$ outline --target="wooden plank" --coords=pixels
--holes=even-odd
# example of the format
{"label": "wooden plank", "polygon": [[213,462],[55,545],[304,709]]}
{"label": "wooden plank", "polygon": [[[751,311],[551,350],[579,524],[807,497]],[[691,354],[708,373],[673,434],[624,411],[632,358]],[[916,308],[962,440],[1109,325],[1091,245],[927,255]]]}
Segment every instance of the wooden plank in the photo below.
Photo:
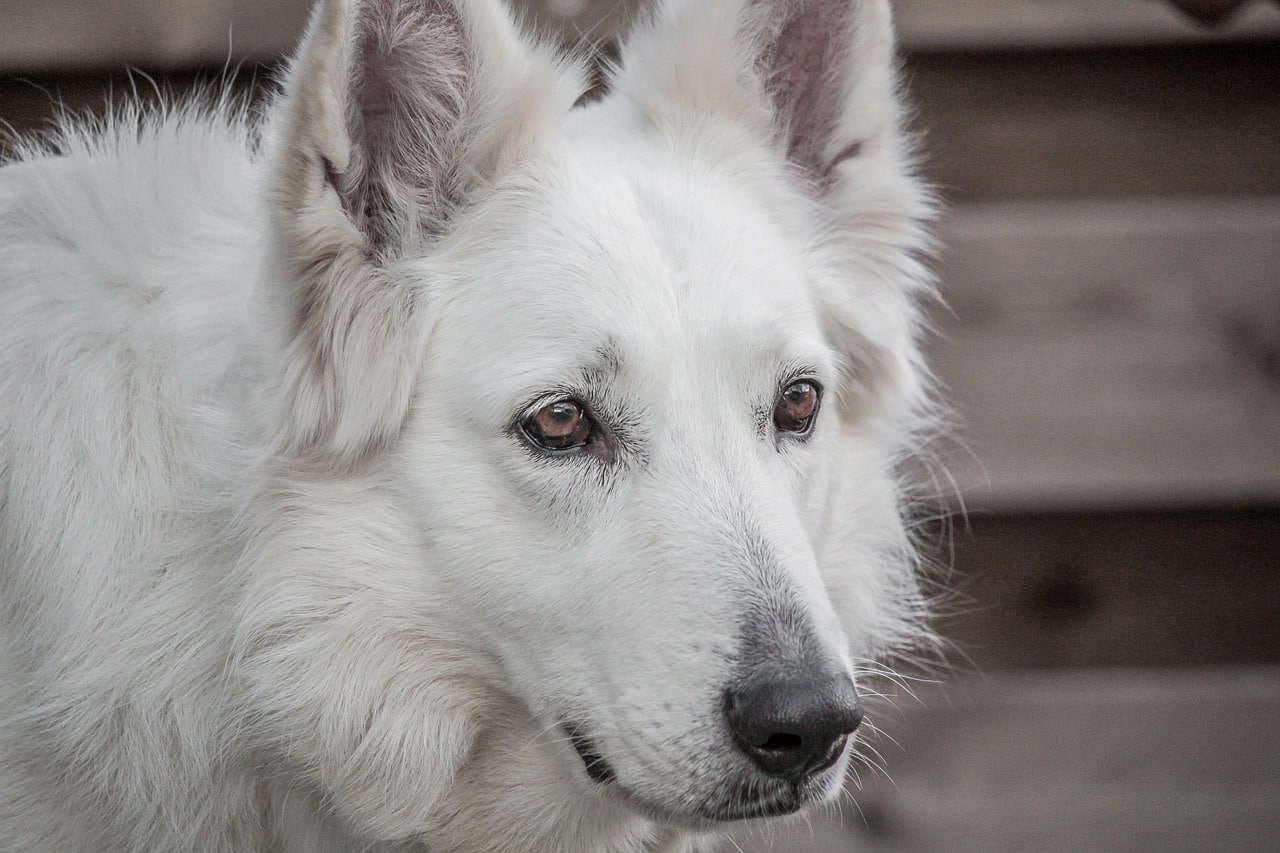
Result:
{"label": "wooden plank", "polygon": [[[176,4],[167,0],[100,0],[94,4],[67,0],[6,0],[4,28],[0,28],[0,68],[29,71],[112,69],[128,64],[154,68],[183,68],[279,58],[294,46],[313,0],[211,0]],[[1165,3],[1127,0],[1080,0],[1059,3],[1029,0],[895,0],[900,39],[908,50],[980,50],[1015,47],[1069,47],[1247,40],[1280,36],[1280,11],[1270,4],[1256,3],[1244,9],[1225,27],[1212,29],[1196,26]],[[572,39],[583,33],[602,39],[618,33],[644,3],[639,0],[517,0],[524,13]]]}
{"label": "wooden plank", "polygon": [[1048,2],[1037,0],[897,0],[894,4],[901,39],[909,50],[979,50],[1021,48],[1068,48],[1239,40],[1277,37],[1280,33],[1280,9],[1271,3],[1254,3],[1245,7],[1223,27],[1211,29],[1198,25],[1166,3],[1125,0],[1073,0],[1069,2]]}
{"label": "wooden plank", "polygon": [[931,358],[965,422],[962,433],[972,451],[951,453],[947,466],[969,506],[1002,508],[1134,506],[1280,500],[1280,198],[990,203],[957,207],[943,226],[945,253],[939,266],[952,315],[942,314]]}
{"label": "wooden plank", "polygon": [[231,67],[241,62],[276,59],[294,46],[313,0],[203,0],[199,2],[173,2],[169,0],[95,0],[92,4],[75,0],[4,0],[4,26],[0,28],[0,68],[17,72],[86,69],[114,70],[129,65],[157,68]]}
{"label": "wooden plank", "polygon": [[1280,505],[1267,508],[1111,513],[988,514],[976,511],[966,520],[956,519],[951,537],[939,535],[939,559],[955,566],[945,584],[955,597],[939,604],[938,630],[957,648],[954,662],[987,672],[1017,668],[1063,668],[1093,666],[1214,666],[1244,664],[1280,664]]}
{"label": "wooden plank", "polygon": [[926,171],[951,201],[1139,195],[1280,194],[1280,41],[1267,44],[1122,50],[910,55],[905,74],[916,109],[915,124],[925,133],[921,146]]}
{"label": "wooden plank", "polygon": [[[1280,116],[1280,42],[1269,45],[1164,48],[1139,51],[918,55],[908,57],[906,70],[917,115],[914,124],[925,132],[922,146],[926,172],[952,202],[1004,199],[1161,194],[1280,194],[1280,147],[1275,140]],[[23,130],[50,112],[53,99],[64,99],[72,106],[101,107],[108,86],[118,95],[131,90],[125,77],[30,76],[19,80],[0,78],[0,118]],[[161,85],[179,91],[189,86],[191,75],[154,75]],[[149,83],[139,78],[137,87],[146,95]]]}
{"label": "wooden plank", "polygon": [[[1280,37],[1280,8],[1258,3],[1243,9],[1223,26],[1210,28],[1198,25],[1167,3],[1126,0],[1074,0],[1070,3],[1033,0],[893,0],[898,34],[906,50],[981,50],[1034,47],[1064,48],[1181,43],[1231,42]],[[575,32],[617,32],[634,14],[634,9],[648,4],[639,0],[524,0],[524,4],[542,19]]]}
{"label": "wooden plank", "polygon": [[[906,68],[917,116],[914,124],[925,132],[922,148],[926,172],[951,202],[1052,197],[1175,194],[1280,194],[1280,151],[1275,132],[1280,122],[1280,43],[1265,45],[1125,51],[910,56]],[[52,75],[0,80],[0,118],[22,131],[49,113],[53,99],[99,108],[109,87],[118,95],[130,91],[131,83],[120,74],[110,77]],[[190,75],[154,75],[161,85],[179,92],[190,86]],[[139,78],[138,89],[146,95],[149,83]]]}

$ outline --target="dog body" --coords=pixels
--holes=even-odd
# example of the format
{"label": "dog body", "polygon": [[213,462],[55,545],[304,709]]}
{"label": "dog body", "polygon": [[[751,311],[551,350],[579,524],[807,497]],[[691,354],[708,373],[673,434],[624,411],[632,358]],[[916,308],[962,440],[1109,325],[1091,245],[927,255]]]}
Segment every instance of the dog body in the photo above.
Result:
{"label": "dog body", "polygon": [[190,105],[29,148],[0,172],[0,842],[8,850],[694,850],[713,844],[727,821],[787,814],[835,796],[854,748],[845,745],[860,718],[852,678],[878,658],[920,636],[921,607],[896,469],[917,444],[927,405],[915,336],[926,196],[911,176],[897,125],[888,11],[881,2],[670,2],[631,35],[607,97],[581,106],[583,69],[520,36],[495,3],[422,0],[332,0],[317,8],[280,100],[264,118]]}

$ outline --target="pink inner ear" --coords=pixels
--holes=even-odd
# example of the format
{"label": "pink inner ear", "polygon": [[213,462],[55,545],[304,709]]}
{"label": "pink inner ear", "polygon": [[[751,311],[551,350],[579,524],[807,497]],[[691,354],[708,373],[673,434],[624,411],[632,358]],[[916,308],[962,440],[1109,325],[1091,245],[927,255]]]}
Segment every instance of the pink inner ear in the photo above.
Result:
{"label": "pink inner ear", "polygon": [[[848,54],[852,40],[852,8],[848,0],[811,0],[782,25],[772,50],[766,52],[763,61],[767,83],[781,126],[786,130],[788,157],[815,177],[824,178],[837,162],[858,153],[858,141],[849,141],[841,145],[833,139],[846,96],[847,76],[851,65]],[[841,152],[833,158],[828,152],[837,146]]]}
{"label": "pink inner ear", "polygon": [[470,82],[472,59],[467,50],[464,25],[457,8],[442,0],[368,0],[363,5],[356,42],[348,121],[353,153],[352,166],[339,182],[344,205],[374,247],[388,246],[413,220],[428,234],[437,232],[456,199],[456,163],[457,127],[463,119]]}

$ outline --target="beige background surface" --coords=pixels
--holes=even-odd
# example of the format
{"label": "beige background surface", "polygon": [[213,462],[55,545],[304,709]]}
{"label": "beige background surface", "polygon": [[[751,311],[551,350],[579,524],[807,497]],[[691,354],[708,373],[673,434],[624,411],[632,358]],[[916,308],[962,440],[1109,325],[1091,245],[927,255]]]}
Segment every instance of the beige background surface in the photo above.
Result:
{"label": "beige background surface", "polygon": [[[312,0],[5,0],[0,9],[0,68],[26,71],[107,68],[127,63],[145,67],[171,68],[271,59],[292,48]],[[1211,30],[1196,26],[1161,0],[897,0],[895,4],[901,38],[909,49],[943,49],[1098,44],[1128,44],[1228,40],[1280,34],[1280,5],[1251,2],[1223,28]],[[516,0],[538,18],[556,23],[568,32],[610,33],[624,21],[636,0]]]}

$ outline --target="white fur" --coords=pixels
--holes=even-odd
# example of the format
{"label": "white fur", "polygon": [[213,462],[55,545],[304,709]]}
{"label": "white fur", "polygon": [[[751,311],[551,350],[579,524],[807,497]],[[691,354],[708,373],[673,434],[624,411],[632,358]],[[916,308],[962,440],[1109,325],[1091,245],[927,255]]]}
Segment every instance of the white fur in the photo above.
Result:
{"label": "white fur", "polygon": [[[917,446],[928,405],[916,338],[927,198],[912,177],[898,126],[887,6],[879,0],[671,0],[632,34],[607,99],[570,109],[584,87],[581,68],[525,41],[491,0],[332,0],[318,7],[281,99],[260,122],[222,105],[129,116],[26,149],[0,173],[0,847],[9,850],[246,850],[617,851],[702,849],[717,839],[719,796],[748,769],[725,735],[720,696],[740,659],[744,623],[784,646],[799,629],[851,673],[919,638],[921,610],[897,469]],[[614,459],[547,459],[524,445],[513,426],[530,407],[570,391],[591,399],[623,439]],[[824,115],[788,103],[778,23],[809,12],[844,22],[822,77]],[[828,395],[808,443],[772,436],[767,413],[787,369],[812,371]],[[618,774],[612,785],[590,781],[562,726],[584,724]],[[847,758],[796,806],[834,796]]]}

